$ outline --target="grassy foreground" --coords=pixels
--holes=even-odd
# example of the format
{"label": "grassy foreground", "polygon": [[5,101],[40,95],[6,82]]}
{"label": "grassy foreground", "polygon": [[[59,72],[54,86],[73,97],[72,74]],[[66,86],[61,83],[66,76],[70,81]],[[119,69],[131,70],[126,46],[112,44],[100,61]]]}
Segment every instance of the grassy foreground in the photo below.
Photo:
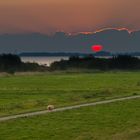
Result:
{"label": "grassy foreground", "polygon": [[65,106],[83,103],[97,101],[106,99],[132,95],[140,94],[140,72],[119,72],[113,73],[92,73],[66,74],[62,73],[58,74],[49,74],[27,75],[5,76],[0,76],[0,116],[6,116],[4,115],[14,114],[32,111],[46,109],[47,104],[54,104],[56,107]]}
{"label": "grassy foreground", "polygon": [[140,99],[136,99],[127,101],[112,103],[104,105],[100,105],[92,107],[85,107],[78,109],[71,110],[62,112],[58,112],[52,113],[45,115],[28,118],[20,119],[0,123],[0,139],[3,140],[63,140],[118,140],[140,140]]}

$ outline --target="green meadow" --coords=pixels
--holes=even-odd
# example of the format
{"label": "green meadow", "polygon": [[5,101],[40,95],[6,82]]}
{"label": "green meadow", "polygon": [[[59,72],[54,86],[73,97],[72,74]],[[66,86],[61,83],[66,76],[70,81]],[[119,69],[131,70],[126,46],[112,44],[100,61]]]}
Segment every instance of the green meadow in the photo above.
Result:
{"label": "green meadow", "polygon": [[47,108],[47,105],[52,104],[57,108],[59,107],[91,102],[120,97],[129,96],[140,94],[140,72],[108,72],[100,73],[94,72],[92,73],[47,73],[27,75],[3,75],[0,76],[0,116],[4,116],[13,114],[17,114],[26,112],[30,112],[39,110],[43,110]]}
{"label": "green meadow", "polygon": [[0,140],[139,140],[140,138],[140,99],[136,99],[132,100],[129,100],[121,102],[112,103],[101,105],[85,107],[78,109],[71,110],[60,112],[51,113],[44,115],[27,118],[21,118],[16,120],[12,120],[0,123]]}

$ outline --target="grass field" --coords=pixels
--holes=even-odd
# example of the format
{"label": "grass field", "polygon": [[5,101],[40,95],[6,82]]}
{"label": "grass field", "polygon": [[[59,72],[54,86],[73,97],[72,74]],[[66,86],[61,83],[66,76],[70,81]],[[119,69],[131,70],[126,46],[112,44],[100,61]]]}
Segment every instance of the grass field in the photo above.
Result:
{"label": "grass field", "polygon": [[136,99],[132,100],[107,104],[105,105],[101,105],[89,107],[85,107],[78,109],[71,110],[62,112],[57,112],[39,116],[28,118],[23,118],[15,120],[0,123],[0,140],[63,140],[118,140],[140,140],[140,99]]}
{"label": "grass field", "polygon": [[12,114],[16,114],[20,113],[46,109],[47,104],[53,104],[57,107],[78,104],[89,102],[97,101],[112,98],[116,98],[116,97],[133,95],[140,94],[140,72],[109,72],[107,73],[92,73],[67,74],[63,73],[59,74],[47,74],[27,75],[5,76],[0,76],[0,116],[3,116]]}

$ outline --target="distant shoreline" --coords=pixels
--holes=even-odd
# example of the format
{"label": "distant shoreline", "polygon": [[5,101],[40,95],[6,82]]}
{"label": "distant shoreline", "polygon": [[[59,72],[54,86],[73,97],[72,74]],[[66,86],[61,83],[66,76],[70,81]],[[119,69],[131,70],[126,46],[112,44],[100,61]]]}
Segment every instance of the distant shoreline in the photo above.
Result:
{"label": "distant shoreline", "polygon": [[96,57],[96,56],[103,57],[108,57],[120,55],[129,55],[137,57],[140,57],[140,52],[136,52],[128,53],[130,52],[122,53],[114,53],[103,51],[95,53],[81,53],[73,52],[75,53],[63,52],[55,52],[57,53],[49,52],[38,52],[40,53],[36,52],[25,52],[18,54],[18,56],[23,57],[67,57],[76,56],[80,56],[82,57],[92,55]]}

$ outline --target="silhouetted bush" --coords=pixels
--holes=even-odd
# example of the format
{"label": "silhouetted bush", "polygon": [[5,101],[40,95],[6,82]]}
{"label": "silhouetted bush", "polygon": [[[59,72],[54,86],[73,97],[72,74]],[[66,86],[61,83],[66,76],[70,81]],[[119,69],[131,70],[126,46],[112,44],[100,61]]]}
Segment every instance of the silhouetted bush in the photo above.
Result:
{"label": "silhouetted bush", "polygon": [[46,66],[42,66],[36,63],[26,63],[22,62],[19,56],[11,54],[1,54],[0,57],[0,72],[6,72],[10,74],[13,74],[17,71],[23,71],[21,72],[28,71],[46,71],[47,69],[47,67]]}

